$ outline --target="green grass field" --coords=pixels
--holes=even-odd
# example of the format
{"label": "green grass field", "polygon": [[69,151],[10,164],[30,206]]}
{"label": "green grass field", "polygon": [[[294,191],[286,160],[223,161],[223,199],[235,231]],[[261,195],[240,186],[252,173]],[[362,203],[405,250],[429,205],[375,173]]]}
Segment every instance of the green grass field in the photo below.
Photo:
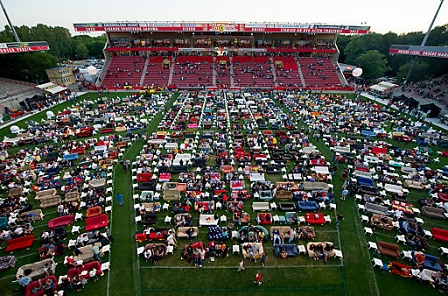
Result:
{"label": "green grass field", "polygon": [[[109,226],[115,239],[109,254],[105,254],[103,261],[111,261],[111,270],[96,283],[90,282],[82,292],[68,292],[68,295],[131,295],[203,295],[207,294],[224,295],[315,295],[319,293],[326,295],[395,295],[399,294],[418,295],[435,295],[439,293],[428,285],[413,279],[407,279],[372,268],[371,260],[374,256],[388,262],[392,259],[367,250],[367,242],[380,240],[395,242],[396,230],[386,231],[375,229],[372,237],[364,235],[363,228],[354,198],[350,197],[345,201],[339,200],[343,181],[341,177],[342,169],[340,167],[332,179],[336,196],[337,211],[326,209],[324,213],[332,216],[333,220],[331,224],[315,226],[316,237],[314,241],[332,241],[343,253],[343,259],[333,258],[327,262],[315,261],[306,254],[285,260],[274,258],[272,241],[264,243],[264,249],[268,252],[269,258],[266,266],[245,260],[245,271],[237,272],[237,264],[242,255],[231,254],[226,258],[217,258],[215,262],[206,261],[203,267],[199,268],[180,259],[180,247],[189,242],[180,239],[173,255],[169,255],[155,265],[145,262],[142,257],[137,257],[136,248],[145,244],[135,242],[135,232],[144,228],[134,222],[135,213],[134,209],[131,173],[126,174],[119,165],[114,168],[113,191],[122,193],[125,197],[125,203],[123,207],[114,202]],[[36,253],[38,241],[31,250],[18,251],[13,254],[20,259],[15,268],[0,273],[0,285],[4,295],[17,294],[10,285],[18,266],[39,260]],[[144,144],[142,140],[137,140],[125,153],[124,157],[133,160],[140,152]],[[55,209],[48,209],[44,221],[35,223],[35,236],[44,230],[48,221],[56,216]],[[422,216],[424,220],[423,228],[429,230],[433,227],[447,228],[446,222]],[[424,191],[410,190],[409,203],[416,204],[418,199],[427,195]],[[427,253],[440,256],[438,248],[444,244],[431,240]],[[155,132],[163,114],[159,113],[147,128],[146,132]],[[333,156],[330,150],[321,142],[314,143],[328,160]],[[334,218],[338,212],[343,212],[345,219],[337,230],[334,226]],[[263,273],[263,285],[259,287],[252,284],[257,270]],[[63,257],[56,257],[59,263],[56,271],[57,275],[65,274],[67,268],[62,263]],[[255,216],[250,207],[251,201],[246,201],[243,208],[251,215],[251,222],[256,225]],[[160,212],[156,227],[166,227],[162,219],[170,212]],[[207,228],[202,226],[198,240],[207,241]],[[0,130],[0,139],[4,136],[10,136],[8,127]],[[266,175],[273,182],[281,180],[281,175]],[[67,102],[55,108],[55,112],[73,104]],[[222,210],[217,212],[218,216],[225,215],[230,219],[230,214]],[[34,119],[37,123],[43,118],[43,114],[37,114]],[[436,166],[431,164],[433,168],[440,167],[448,163],[441,158],[442,162]],[[238,242],[229,240],[225,243],[230,246]],[[194,213],[194,225],[197,225],[198,215]],[[174,95],[169,105],[173,103],[178,95]],[[432,147],[435,153],[440,147]],[[400,245],[400,251],[408,247]],[[283,214],[274,210],[272,214]],[[213,159],[209,165],[216,165]],[[303,240],[297,244],[307,244]],[[24,127],[24,123],[18,123],[19,126]],[[82,221],[75,224],[83,226]],[[447,258],[441,258],[444,263]],[[397,261],[407,263],[401,259]],[[75,237],[69,234],[68,238]],[[7,254],[1,251],[2,256]]]}

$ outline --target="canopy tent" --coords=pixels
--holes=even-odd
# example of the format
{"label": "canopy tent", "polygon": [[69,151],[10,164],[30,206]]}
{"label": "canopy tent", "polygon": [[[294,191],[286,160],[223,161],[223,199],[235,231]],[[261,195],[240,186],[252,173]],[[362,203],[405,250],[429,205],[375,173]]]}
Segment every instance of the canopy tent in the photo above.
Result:
{"label": "canopy tent", "polygon": [[419,104],[419,102],[413,98],[405,96],[406,95],[401,94],[400,96],[394,96],[392,100],[392,103],[394,103],[398,101],[404,101],[406,105],[408,105],[410,109],[416,109]]}
{"label": "canopy tent", "polygon": [[60,86],[52,82],[48,82],[37,86],[36,87],[52,94],[55,94],[66,90],[68,88]]}
{"label": "canopy tent", "polygon": [[[434,118],[438,117],[439,113],[441,112],[441,108],[439,107],[435,104],[433,103],[429,103],[431,104],[420,105],[421,110],[426,113],[428,113],[428,116],[426,116],[430,118]],[[429,110],[429,114],[428,112]]]}

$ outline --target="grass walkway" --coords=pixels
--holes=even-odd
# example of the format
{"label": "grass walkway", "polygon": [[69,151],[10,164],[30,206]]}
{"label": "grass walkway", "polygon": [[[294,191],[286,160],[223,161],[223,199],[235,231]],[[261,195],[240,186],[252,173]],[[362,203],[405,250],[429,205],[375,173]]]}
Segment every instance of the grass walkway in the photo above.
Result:
{"label": "grass walkway", "polygon": [[[108,295],[116,296],[141,295],[140,267],[136,252],[137,247],[135,239],[134,203],[132,197],[133,192],[132,185],[132,175],[130,171],[127,175],[120,165],[116,165],[114,172],[114,186],[113,195],[114,197],[119,193],[124,194],[124,204],[121,208],[114,198],[112,217],[111,230],[114,237],[113,251],[111,253],[111,271],[109,277]],[[144,144],[142,140],[138,139],[133,143],[131,147],[124,156],[124,159],[128,159],[132,162],[140,153]],[[146,132],[150,134],[156,130],[164,114],[158,113],[147,127]],[[166,106],[169,108],[178,96],[174,95]]]}

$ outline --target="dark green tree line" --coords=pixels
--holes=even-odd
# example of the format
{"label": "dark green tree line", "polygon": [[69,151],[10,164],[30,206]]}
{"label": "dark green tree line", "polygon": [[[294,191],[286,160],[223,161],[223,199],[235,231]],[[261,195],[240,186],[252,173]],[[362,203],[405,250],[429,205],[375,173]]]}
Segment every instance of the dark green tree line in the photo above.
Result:
{"label": "dark green tree line", "polygon": [[[39,83],[48,80],[44,69],[55,67],[61,62],[66,60],[85,59],[91,57],[102,58],[103,54],[102,50],[106,42],[105,36],[93,37],[85,35],[72,37],[68,29],[61,27],[51,27],[43,24],[39,24],[33,27],[24,26],[14,27],[21,41],[25,42],[30,41],[47,41],[50,48],[49,52],[18,54],[0,55],[0,76],[15,79]],[[5,26],[4,30],[0,32],[0,42],[15,42],[12,32],[9,26]]]}

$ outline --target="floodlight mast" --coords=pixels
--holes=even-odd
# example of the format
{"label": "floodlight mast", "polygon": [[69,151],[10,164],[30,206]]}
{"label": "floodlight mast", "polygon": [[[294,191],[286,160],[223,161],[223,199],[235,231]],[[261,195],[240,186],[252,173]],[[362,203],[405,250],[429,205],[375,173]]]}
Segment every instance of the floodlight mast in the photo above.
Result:
{"label": "floodlight mast", "polygon": [[11,21],[3,4],[1,0],[0,0],[0,4],[3,10],[4,14],[11,29],[13,34],[16,41],[16,42],[20,42],[20,40],[13,26]]}
{"label": "floodlight mast", "polygon": [[[443,4],[444,0],[441,0],[437,10],[433,18],[428,30],[425,35],[423,40],[421,44],[421,46],[424,46],[430,34],[432,28],[440,10]],[[409,69],[405,80],[404,83],[406,85],[411,75],[416,62],[418,58],[418,56],[415,56]]]}

